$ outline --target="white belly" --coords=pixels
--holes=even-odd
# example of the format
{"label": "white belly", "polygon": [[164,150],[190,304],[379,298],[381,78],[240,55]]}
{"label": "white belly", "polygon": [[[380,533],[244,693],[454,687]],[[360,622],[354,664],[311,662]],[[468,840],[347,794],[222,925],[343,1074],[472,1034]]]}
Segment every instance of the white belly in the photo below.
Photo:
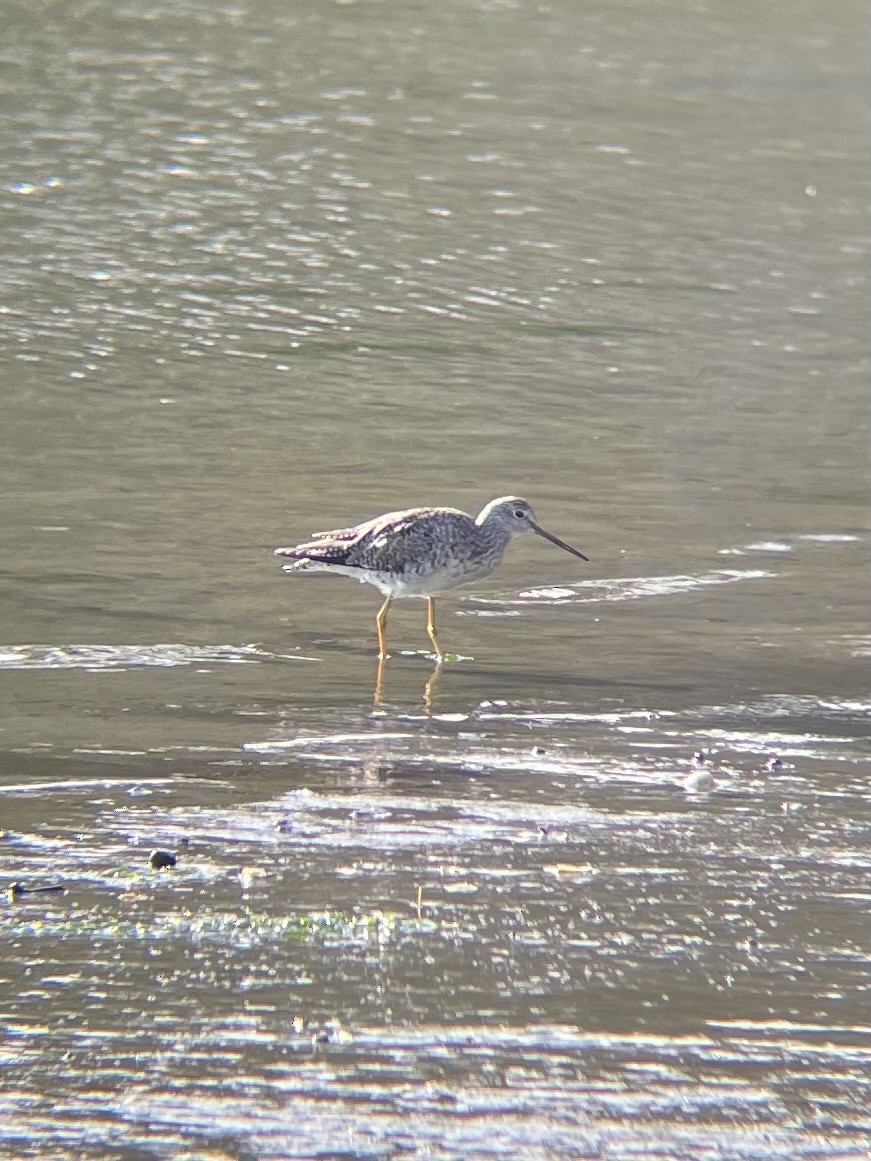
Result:
{"label": "white belly", "polygon": [[305,560],[284,567],[287,572],[323,572],[351,577],[361,582],[377,588],[382,594],[396,598],[426,598],[439,595],[467,583],[477,580],[493,571],[494,562],[488,561],[471,570],[467,562],[454,570],[449,567],[428,572],[409,571],[400,575],[357,567],[323,563],[311,560]]}
{"label": "white belly", "polygon": [[449,570],[442,570],[424,575],[409,573],[403,576],[387,575],[373,571],[352,570],[360,581],[374,586],[386,596],[390,595],[396,598],[426,598],[439,595],[484,576],[492,570],[487,568],[473,574],[466,569],[455,574]]}

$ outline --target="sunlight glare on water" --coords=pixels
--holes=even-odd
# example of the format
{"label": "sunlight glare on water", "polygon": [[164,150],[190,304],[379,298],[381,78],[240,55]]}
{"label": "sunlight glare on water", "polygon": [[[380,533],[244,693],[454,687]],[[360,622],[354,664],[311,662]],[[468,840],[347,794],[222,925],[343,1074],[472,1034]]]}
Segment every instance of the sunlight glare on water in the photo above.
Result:
{"label": "sunlight glare on water", "polygon": [[[805,0],[791,6],[441,4],[405,9],[370,3],[76,1],[6,12],[2,202],[7,244],[0,274],[2,547],[0,849],[3,859],[0,1157],[62,1161],[131,1157],[543,1159],[569,1157],[857,1161],[869,1140],[869,787],[867,434],[867,122],[862,10]],[[501,494],[528,496],[544,526],[591,557],[583,564],[533,536],[514,543],[497,573],[439,602],[439,633],[451,660],[434,668],[420,600],[395,605],[383,685],[376,683],[375,592],[341,579],[282,576],[271,549],[400,508],[445,504],[472,512]]]}

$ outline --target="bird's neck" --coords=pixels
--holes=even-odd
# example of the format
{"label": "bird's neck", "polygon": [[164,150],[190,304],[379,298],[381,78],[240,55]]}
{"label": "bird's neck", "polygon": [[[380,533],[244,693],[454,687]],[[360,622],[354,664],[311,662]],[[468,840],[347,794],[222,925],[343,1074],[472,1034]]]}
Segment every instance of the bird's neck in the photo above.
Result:
{"label": "bird's neck", "polygon": [[511,539],[511,533],[504,526],[486,518],[482,521],[477,521],[479,532],[479,539],[488,549],[505,548]]}

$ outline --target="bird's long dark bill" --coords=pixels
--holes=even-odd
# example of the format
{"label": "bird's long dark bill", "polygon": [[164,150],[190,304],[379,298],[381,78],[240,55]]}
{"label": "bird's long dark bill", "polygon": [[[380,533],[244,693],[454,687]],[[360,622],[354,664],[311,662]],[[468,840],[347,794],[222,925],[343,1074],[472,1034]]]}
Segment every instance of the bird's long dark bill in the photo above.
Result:
{"label": "bird's long dark bill", "polygon": [[585,555],[567,544],[534,523],[530,522],[533,529],[536,533],[560,548],[585,561],[590,560]]}

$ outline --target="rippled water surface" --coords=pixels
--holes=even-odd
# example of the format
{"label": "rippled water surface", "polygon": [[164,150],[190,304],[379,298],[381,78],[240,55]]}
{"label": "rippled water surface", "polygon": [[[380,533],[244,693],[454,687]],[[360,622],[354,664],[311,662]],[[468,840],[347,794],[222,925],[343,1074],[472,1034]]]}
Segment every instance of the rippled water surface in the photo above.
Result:
{"label": "rippled water surface", "polygon": [[[864,1159],[871,1139],[871,834],[867,475],[867,16],[862,5],[468,3],[420,4],[74,0],[8,8],[1,51],[4,262],[0,266],[2,557],[0,561],[0,924],[0,1156],[18,1160],[510,1158]],[[376,674],[374,591],[340,580],[281,576],[271,547],[414,503],[471,509],[504,492],[529,496],[543,525],[590,556],[586,565],[534,537],[515,543],[498,573],[440,603],[440,635],[453,657],[434,670],[420,601],[393,607],[388,664]]]}

